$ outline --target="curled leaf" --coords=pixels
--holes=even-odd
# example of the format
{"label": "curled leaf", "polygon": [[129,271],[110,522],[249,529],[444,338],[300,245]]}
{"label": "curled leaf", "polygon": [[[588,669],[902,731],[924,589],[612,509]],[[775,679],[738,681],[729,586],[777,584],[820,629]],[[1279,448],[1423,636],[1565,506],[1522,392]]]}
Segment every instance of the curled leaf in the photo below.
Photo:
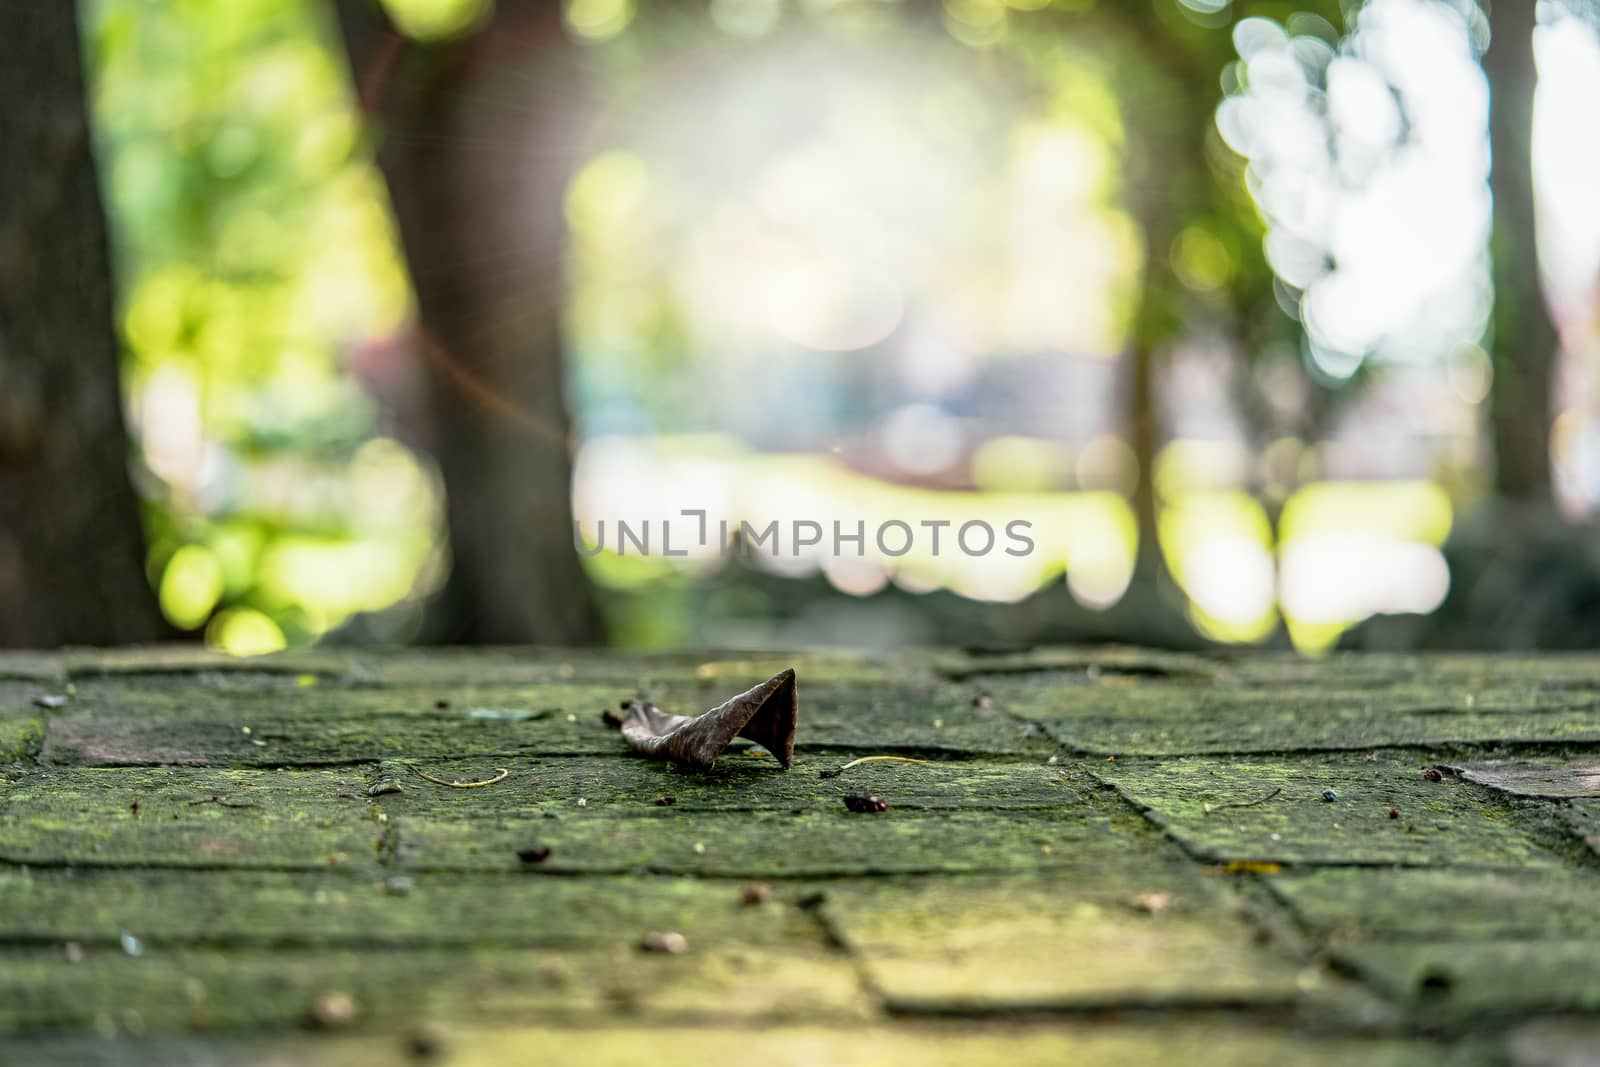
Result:
{"label": "curled leaf", "polygon": [[798,711],[795,671],[789,668],[717,707],[696,717],[667,714],[648,702],[632,701],[624,705],[625,717],[620,731],[631,748],[651,758],[666,760],[700,770],[710,770],[735,737],[744,737],[769,750],[786,770],[792,761]]}

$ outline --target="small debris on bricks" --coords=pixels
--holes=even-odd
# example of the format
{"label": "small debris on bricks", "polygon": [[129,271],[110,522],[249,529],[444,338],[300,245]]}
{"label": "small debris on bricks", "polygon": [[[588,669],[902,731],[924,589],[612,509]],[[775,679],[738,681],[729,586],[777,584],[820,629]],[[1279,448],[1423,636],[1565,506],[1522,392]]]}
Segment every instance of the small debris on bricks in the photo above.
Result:
{"label": "small debris on bricks", "polygon": [[640,947],[644,952],[663,954],[680,954],[686,951],[688,947],[687,939],[680,933],[668,931],[669,932],[652,932],[646,935],[640,942]]}
{"label": "small debris on bricks", "polygon": [[601,712],[600,719],[603,725],[608,729],[620,731],[624,720],[612,710],[608,708]]}
{"label": "small debris on bricks", "polygon": [[672,806],[676,804],[678,799],[673,795],[661,795],[655,801],[656,806]]}
{"label": "small debris on bricks", "polygon": [[1153,915],[1163,912],[1171,906],[1173,899],[1170,893],[1158,891],[1146,891],[1138,894],[1133,901],[1133,906],[1135,910]]}
{"label": "small debris on bricks", "polygon": [[1323,801],[1331,803],[1337,801],[1339,797],[1338,793],[1333,788],[1326,788],[1320,794]]}
{"label": "small debris on bricks", "polygon": [[881,813],[886,811],[888,807],[887,803],[875,795],[851,793],[844,796],[844,804],[849,811],[857,813]]}
{"label": "small debris on bricks", "polygon": [[1422,773],[1426,781],[1433,782],[1441,782],[1443,778],[1442,774],[1436,767],[1429,767],[1424,769]]}
{"label": "small debris on bricks", "polygon": [[1392,820],[1397,820],[1400,814],[1397,808],[1391,807],[1388,812],[1387,817]]}
{"label": "small debris on bricks", "polygon": [[772,899],[773,894],[770,886],[760,883],[747,883],[741,888],[740,901],[741,906],[750,907],[764,905]]}
{"label": "small debris on bricks", "polygon": [[544,862],[551,855],[551,847],[544,845],[540,845],[518,851],[517,855],[519,860],[525,864],[536,864]]}
{"label": "small debris on bricks", "polygon": [[314,998],[309,1007],[307,1020],[316,1027],[323,1029],[335,1029],[347,1026],[354,1022],[358,1015],[358,1008],[354,999],[346,993],[334,991],[321,993]]}

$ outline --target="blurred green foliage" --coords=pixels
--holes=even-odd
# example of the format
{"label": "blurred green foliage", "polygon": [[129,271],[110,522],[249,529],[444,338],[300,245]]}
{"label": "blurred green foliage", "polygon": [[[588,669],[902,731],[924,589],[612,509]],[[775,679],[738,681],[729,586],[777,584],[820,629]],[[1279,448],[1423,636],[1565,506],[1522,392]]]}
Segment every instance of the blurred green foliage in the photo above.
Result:
{"label": "blurred green foliage", "polygon": [[394,348],[358,341],[395,336],[407,319],[410,298],[379,179],[362,156],[362,134],[323,0],[92,0],[84,13],[93,113],[114,240],[130,400],[151,544],[149,572],[169,620],[235,652],[259,651],[324,634],[357,612],[392,609],[381,623],[398,637],[416,620],[415,598],[437,569],[438,486],[424,462],[384,432],[368,386],[402,375]]}
{"label": "blurred green foliage", "polygon": [[[781,5],[769,0],[690,7],[632,0],[566,0],[566,20],[599,105],[567,203],[572,290],[566,308],[577,408],[586,436],[637,435],[652,462],[685,448],[681,469],[713,470],[733,485],[763,480],[850,505],[852,515],[990,515],[1027,503],[1057,523],[1038,558],[1009,574],[911,558],[864,577],[860,569],[827,573],[841,596],[859,596],[892,580],[909,594],[945,587],[979,599],[1012,600],[1061,579],[1083,604],[1104,605],[1126,587],[1136,548],[1124,477],[1084,479],[1082,469],[1124,467],[1126,446],[1107,433],[1082,446],[1070,480],[1060,441],[1011,432],[978,442],[969,461],[973,492],[934,494],[847,472],[823,446],[806,455],[762,455],[763,443],[726,444],[751,427],[716,421],[730,394],[750,395],[769,378],[786,420],[756,412],[755,427],[881,414],[881,368],[894,362],[875,342],[815,343],[829,319],[852,329],[873,318],[871,248],[911,248],[911,255],[883,255],[875,273],[910,281],[875,307],[959,321],[965,353],[989,366],[1015,356],[1063,352],[1113,359],[1143,322],[1181,323],[1237,341],[1255,367],[1303,375],[1299,324],[1280,311],[1243,162],[1220,143],[1209,118],[1223,87],[1244,78],[1224,23],[1162,0],[1134,13],[1092,0],[950,0],[924,9],[880,3]],[[416,406],[410,350],[412,302],[380,180],[369,160],[327,0],[89,0],[84,18],[96,130],[117,259],[125,367],[151,550],[147,567],[167,618],[241,654],[316,639],[359,618],[366,635],[400,641],[416,631],[422,598],[442,580],[441,486],[399,414]],[[1275,585],[1275,557],[1294,541],[1436,545],[1450,523],[1450,501],[1421,481],[1373,491],[1357,486],[1303,486],[1328,390],[1310,389],[1312,400],[1286,416],[1248,385],[1233,399],[1247,440],[1295,459],[1276,483],[1209,490],[1206,449],[1174,441],[1153,470],[1167,507],[1158,537],[1193,599],[1193,620],[1221,640],[1262,640],[1283,620],[1302,647],[1325,647],[1351,619],[1318,612],[1320,589],[1296,605]],[[597,582],[627,595],[612,638],[633,646],[708,640],[706,620],[772,619],[778,613],[758,588],[734,584],[695,598],[702,571],[605,552],[587,562]],[[425,43],[473,28],[491,9],[491,0],[385,0],[405,34]],[[1181,206],[1169,247],[1146,247],[1135,190],[1153,178]],[[825,41],[819,53],[770,32],[782,17],[801,21]],[[786,295],[800,311],[769,331],[773,294]],[[933,15],[930,34],[907,34],[905,20]]]}

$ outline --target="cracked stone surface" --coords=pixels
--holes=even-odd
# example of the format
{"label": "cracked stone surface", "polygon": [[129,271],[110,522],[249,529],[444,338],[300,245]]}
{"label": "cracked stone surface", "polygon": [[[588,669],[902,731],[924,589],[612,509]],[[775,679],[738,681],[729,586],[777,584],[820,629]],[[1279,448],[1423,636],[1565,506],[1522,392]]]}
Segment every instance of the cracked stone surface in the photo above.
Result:
{"label": "cracked stone surface", "polygon": [[[243,661],[177,647],[0,655],[0,1063],[325,1064],[454,1063],[780,1064],[1582,1063],[1600,1039],[1600,657],[1178,655],[1123,648],[1016,651],[563,653],[514,650],[314,650]],[[758,745],[737,738],[709,772],[640,757],[600,717],[629,699],[691,713],[717,706],[791,666],[798,676],[799,725],[791,770]],[[876,794],[885,812],[848,811],[845,793]]]}

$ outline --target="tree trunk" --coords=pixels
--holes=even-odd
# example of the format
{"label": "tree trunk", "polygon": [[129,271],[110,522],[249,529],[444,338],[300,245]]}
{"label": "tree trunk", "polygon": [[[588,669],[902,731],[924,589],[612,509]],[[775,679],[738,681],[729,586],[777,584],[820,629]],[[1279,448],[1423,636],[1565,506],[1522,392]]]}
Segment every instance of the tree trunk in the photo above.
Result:
{"label": "tree trunk", "polygon": [[1551,480],[1548,444],[1552,413],[1551,383],[1560,341],[1543,297],[1537,253],[1535,204],[1531,152],[1533,102],[1537,79],[1533,48],[1535,0],[1495,0],[1490,6],[1491,43],[1483,61],[1490,88],[1491,189],[1493,194],[1493,274],[1495,293],[1492,331],[1493,379],[1490,407],[1492,438],[1496,453],[1495,491],[1503,498],[1539,503],[1549,501]]}
{"label": "tree trunk", "polygon": [[387,183],[419,306],[433,451],[444,477],[452,566],[446,589],[431,609],[424,637],[450,642],[584,644],[599,639],[598,613],[573,543],[570,426],[564,403],[561,322],[565,241],[562,204],[583,112],[572,50],[560,21],[560,6],[531,0],[500,0],[490,21],[462,39],[433,47],[407,42],[391,28],[374,3],[339,0],[336,8],[363,106],[377,125],[378,163]]}
{"label": "tree trunk", "polygon": [[112,644],[153,640],[167,633],[145,574],[145,550],[136,499],[128,476],[128,443],[119,397],[119,361],[106,230],[90,141],[75,4],[65,1],[8,4],[0,18],[0,182],[0,510],[0,645],[45,647],[66,644]]}
{"label": "tree trunk", "polygon": [[1115,608],[1145,640],[1166,647],[1196,647],[1205,643],[1185,614],[1186,598],[1169,566],[1159,540],[1159,498],[1154,482],[1161,435],[1158,386],[1167,347],[1181,334],[1183,290],[1171,265],[1171,249],[1184,219],[1212,190],[1204,146],[1216,99],[1183,84],[1188,65],[1174,58],[1175,48],[1153,48],[1152,62],[1122,88],[1126,95],[1134,84],[1144,88],[1143,98],[1128,107],[1130,153],[1128,157],[1127,204],[1144,237],[1146,258],[1131,326],[1127,366],[1127,423],[1131,447],[1139,469],[1131,503],[1136,521],[1138,543],[1133,576],[1126,596]]}

